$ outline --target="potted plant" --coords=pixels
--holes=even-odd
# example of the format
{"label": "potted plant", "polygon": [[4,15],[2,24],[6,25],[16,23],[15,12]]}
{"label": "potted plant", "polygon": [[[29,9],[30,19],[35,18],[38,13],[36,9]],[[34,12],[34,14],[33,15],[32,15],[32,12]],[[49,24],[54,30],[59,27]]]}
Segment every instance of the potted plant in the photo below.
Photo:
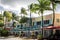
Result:
{"label": "potted plant", "polygon": [[35,39],[33,38],[35,38],[35,33],[33,31],[31,34],[31,38]]}

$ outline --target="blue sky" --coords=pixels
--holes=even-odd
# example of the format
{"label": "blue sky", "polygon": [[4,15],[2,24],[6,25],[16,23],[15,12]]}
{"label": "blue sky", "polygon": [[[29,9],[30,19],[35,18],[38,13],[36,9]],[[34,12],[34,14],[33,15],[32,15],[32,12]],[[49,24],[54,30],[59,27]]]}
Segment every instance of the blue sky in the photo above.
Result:
{"label": "blue sky", "polygon": [[[19,16],[20,9],[23,7],[27,9],[29,4],[34,3],[38,3],[38,1],[36,0],[0,0],[0,11],[2,11],[7,10],[12,11],[18,14]],[[60,13],[60,4],[57,4],[56,11],[55,9],[56,13]],[[44,15],[49,14],[53,13],[51,12],[53,11],[48,11],[46,12],[45,10]],[[38,14],[32,14],[32,17],[38,17]],[[29,17],[29,14],[28,15]]]}

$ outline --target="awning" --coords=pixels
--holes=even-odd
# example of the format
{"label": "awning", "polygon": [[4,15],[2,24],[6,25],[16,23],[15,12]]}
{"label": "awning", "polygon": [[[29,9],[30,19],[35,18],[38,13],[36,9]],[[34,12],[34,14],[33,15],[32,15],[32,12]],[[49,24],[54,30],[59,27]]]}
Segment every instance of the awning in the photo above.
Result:
{"label": "awning", "polygon": [[52,29],[60,29],[60,26],[47,26],[49,27],[44,27],[41,29],[47,29],[45,30]]}

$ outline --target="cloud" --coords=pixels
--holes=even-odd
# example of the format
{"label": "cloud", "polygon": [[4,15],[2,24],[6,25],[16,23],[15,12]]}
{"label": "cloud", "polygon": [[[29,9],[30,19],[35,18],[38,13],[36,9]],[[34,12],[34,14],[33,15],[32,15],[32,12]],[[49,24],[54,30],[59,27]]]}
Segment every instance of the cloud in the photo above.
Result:
{"label": "cloud", "polygon": [[[7,10],[12,11],[16,13],[19,13],[21,8],[24,7],[24,8],[28,8],[28,5],[32,3],[38,3],[37,0],[0,0],[0,10]],[[60,12],[60,4],[58,4],[56,10],[56,12]],[[49,12],[45,12],[45,14],[50,13],[51,13],[51,11]],[[32,14],[32,16],[37,16],[33,14]]]}
{"label": "cloud", "polygon": [[28,8],[28,5],[32,3],[37,3],[37,0],[1,0],[1,3],[0,4],[4,6],[3,7],[7,10],[15,10],[20,11],[21,7]]}
{"label": "cloud", "polygon": [[21,5],[27,5],[32,3],[36,3],[38,1],[36,0],[1,0],[1,3],[5,5],[16,6],[18,3],[19,7]]}

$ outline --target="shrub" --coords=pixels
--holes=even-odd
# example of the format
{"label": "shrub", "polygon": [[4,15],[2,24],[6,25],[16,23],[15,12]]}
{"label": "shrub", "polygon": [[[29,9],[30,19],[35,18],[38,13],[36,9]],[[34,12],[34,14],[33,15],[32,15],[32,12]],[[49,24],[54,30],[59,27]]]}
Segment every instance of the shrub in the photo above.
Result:
{"label": "shrub", "polygon": [[1,29],[0,31],[0,37],[1,35]]}
{"label": "shrub", "polygon": [[0,21],[0,27],[3,27],[4,25],[3,21],[1,19]]}
{"label": "shrub", "polygon": [[4,25],[4,23],[0,23],[0,27],[3,27]]}
{"label": "shrub", "polygon": [[8,31],[4,29],[2,30],[1,31],[1,36],[3,36],[7,37],[8,35]]}

